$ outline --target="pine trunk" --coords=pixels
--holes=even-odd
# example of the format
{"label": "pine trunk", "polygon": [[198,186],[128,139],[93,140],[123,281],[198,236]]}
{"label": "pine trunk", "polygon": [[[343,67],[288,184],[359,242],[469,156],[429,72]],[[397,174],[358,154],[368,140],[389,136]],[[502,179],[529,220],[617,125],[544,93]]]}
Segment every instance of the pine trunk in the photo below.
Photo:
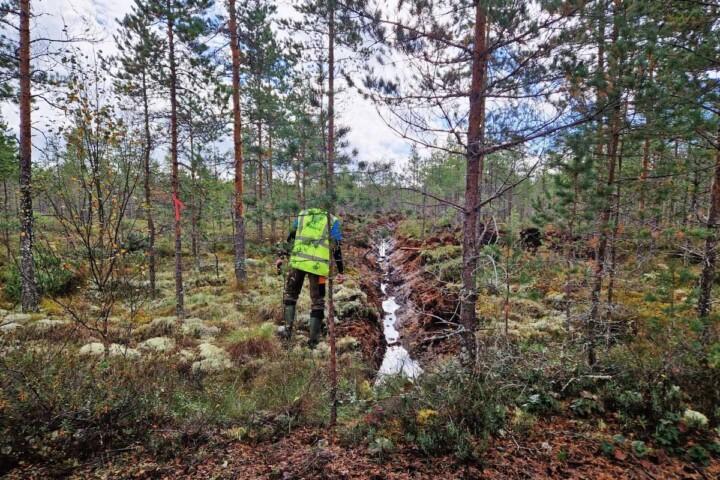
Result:
{"label": "pine trunk", "polygon": [[240,59],[237,28],[236,0],[228,0],[228,6],[231,54],[232,60],[232,87],[233,121],[234,167],[234,243],[235,257],[234,268],[236,280],[240,285],[248,279],[245,265],[245,236],[243,190],[243,161],[242,128],[240,98]]}
{"label": "pine trunk", "polygon": [[154,296],[156,292],[156,268],[155,245],[155,228],[153,216],[152,205],[151,176],[151,160],[152,140],[150,126],[149,108],[146,84],[146,76],[143,70],[142,77],[142,92],[143,106],[145,143],[144,148],[144,183],[145,205],[145,211],[148,229],[148,246],[146,250],[149,271],[150,293]]}
{"label": "pine trunk", "polygon": [[21,264],[20,268],[21,278],[21,306],[23,312],[33,312],[38,310],[39,296],[35,278],[35,266],[33,256],[33,226],[34,220],[32,202],[32,175],[31,112],[31,82],[30,59],[30,7],[29,0],[20,0],[19,4],[20,12],[19,74],[20,78],[20,152],[20,170],[19,174],[20,200],[20,220],[21,224],[20,241]]}
{"label": "pine trunk", "polygon": [[[617,258],[617,239],[620,233],[621,183],[617,181],[615,195],[615,202],[613,210],[613,226],[610,241],[609,277],[608,281],[607,298],[608,305],[611,306],[614,300],[614,285],[616,274]],[[621,175],[622,169],[622,145],[618,157],[618,174]],[[607,320],[611,320],[611,315],[609,312]]]}
{"label": "pine trunk", "polygon": [[258,140],[257,167],[257,196],[256,200],[257,216],[257,229],[258,243],[262,243],[264,238],[264,221],[263,192],[263,154],[262,147],[263,149],[262,136],[262,125],[260,121],[257,122]]}
{"label": "pine trunk", "polygon": [[[698,305],[697,307],[699,316],[704,319],[709,315],[712,309],[712,289],[715,278],[715,269],[716,265],[718,236],[717,232],[720,219],[720,143],[716,149],[714,174],[712,182],[710,202],[710,207],[706,224],[706,227],[710,232],[706,239],[704,253],[704,260],[702,272],[700,280]],[[720,141],[720,127],[719,125],[717,136],[719,143]]]}
{"label": "pine trunk", "polygon": [[269,202],[270,221],[271,223],[270,227],[271,231],[270,230],[271,243],[276,242],[276,224],[273,194],[273,164],[272,157],[273,153],[272,136],[272,132],[269,128],[268,135],[268,167],[267,190]]}
{"label": "pine trunk", "polygon": [[463,231],[462,272],[462,291],[460,301],[460,321],[464,328],[464,344],[468,361],[475,361],[475,334],[477,327],[477,321],[475,307],[477,296],[476,274],[478,259],[477,233],[479,212],[479,188],[481,180],[484,159],[485,113],[485,87],[487,71],[486,34],[486,17],[484,8],[478,0],[475,6],[475,22],[471,88],[469,100],[470,108],[466,158],[467,166]]}
{"label": "pine trunk", "polygon": [[12,257],[12,252],[9,228],[9,221],[10,217],[9,206],[9,198],[7,184],[7,179],[3,178],[3,242],[5,246],[6,250],[7,259],[8,263]]}
{"label": "pine trunk", "polygon": [[650,143],[649,138],[646,137],[643,142],[642,167],[640,179],[641,180],[639,206],[639,214],[641,226],[645,223],[647,180],[649,172],[649,159]]}
{"label": "pine trunk", "polygon": [[[328,56],[328,126],[327,149],[327,173],[326,184],[328,200],[328,228],[332,227],[330,213],[334,208],[334,156],[335,152],[334,97],[335,37],[335,17],[334,4],[331,0],[329,15]],[[337,371],[336,336],[334,320],[334,292],[333,294],[335,266],[331,258],[327,285],[328,297],[328,313],[327,320],[330,349],[330,379],[331,383],[330,396],[331,407],[330,418],[330,427],[334,428],[337,417]]]}
{"label": "pine trunk", "polygon": [[427,182],[423,182],[422,206],[421,227],[421,233],[420,240],[423,241],[425,240],[426,225],[427,211]]}
{"label": "pine trunk", "polygon": [[[641,224],[644,224],[645,220],[647,185],[647,179],[649,174],[650,164],[649,160],[650,158],[650,145],[649,132],[646,130],[643,145],[642,164],[641,177],[640,200],[639,205]],[[649,63],[649,77],[651,83],[653,81],[654,69],[654,61],[652,55],[649,55],[648,61]],[[649,127],[648,123],[646,119],[646,129]]]}
{"label": "pine trunk", "polygon": [[197,272],[201,270],[199,251],[199,230],[198,226],[201,213],[201,203],[199,200],[197,180],[197,167],[194,152],[194,137],[192,125],[192,118],[188,118],[189,127],[190,159],[189,164],[190,168],[192,191],[191,226],[191,250]]}
{"label": "pine trunk", "polygon": [[[596,355],[595,348],[597,328],[599,321],[602,289],[608,243],[610,218],[612,211],[612,204],[608,199],[604,199],[598,226],[598,240],[591,292],[591,308],[586,327],[586,337],[588,356],[588,364],[592,367],[596,362]],[[607,171],[606,185],[599,185],[599,193],[600,199],[607,194],[603,190],[610,192],[614,183],[615,169],[617,159],[620,133],[621,93],[616,83],[619,77],[618,70],[620,60],[616,57],[612,57],[612,63],[608,62],[611,68],[613,90],[609,100],[611,104],[610,137],[608,148]],[[616,20],[613,27],[612,41],[616,43],[618,36],[618,28]],[[604,41],[604,24],[601,23],[601,41],[600,52]],[[615,0],[613,15],[618,15],[619,1]],[[600,59],[599,67],[602,71],[602,60]]]}
{"label": "pine trunk", "polygon": [[[179,183],[178,144],[177,103],[177,86],[176,65],[174,43],[174,20],[170,11],[167,28],[170,70],[170,93],[171,115],[170,119],[171,127],[171,160],[172,168],[171,177],[173,200],[174,207],[179,213],[180,207],[174,203],[180,200]],[[184,318],[184,296],[183,275],[181,227],[180,215],[174,215],[175,279],[176,301],[176,313],[179,318]]]}
{"label": "pine trunk", "polygon": [[307,176],[306,175],[305,156],[306,148],[303,144],[302,155],[302,161],[300,166],[301,174],[301,178],[300,187],[301,185],[300,194],[300,205],[302,209],[306,209],[306,180]]}
{"label": "pine trunk", "polygon": [[[302,197],[301,180],[301,161],[299,155],[294,164],[294,176],[295,188],[297,192],[297,196],[298,202],[303,207]],[[302,152],[302,147],[301,150]]]}

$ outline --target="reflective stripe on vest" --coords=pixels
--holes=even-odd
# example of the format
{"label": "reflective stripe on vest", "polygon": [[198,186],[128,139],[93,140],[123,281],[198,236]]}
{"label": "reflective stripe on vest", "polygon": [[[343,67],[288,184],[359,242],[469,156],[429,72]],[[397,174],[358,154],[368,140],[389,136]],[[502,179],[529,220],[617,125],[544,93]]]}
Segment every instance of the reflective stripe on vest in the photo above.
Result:
{"label": "reflective stripe on vest", "polygon": [[[330,227],[327,220],[327,212],[320,209],[310,209],[299,212],[295,241],[293,247],[290,260],[290,267],[322,276],[328,276],[329,272],[330,252],[330,240],[329,235]],[[331,217],[331,222],[336,222],[335,217]]]}
{"label": "reflective stripe on vest", "polygon": [[308,242],[308,243],[312,242],[315,244],[321,244],[325,246],[328,246],[328,241],[326,238],[319,240],[317,240],[311,237],[303,236],[296,236],[295,239],[297,241]]}

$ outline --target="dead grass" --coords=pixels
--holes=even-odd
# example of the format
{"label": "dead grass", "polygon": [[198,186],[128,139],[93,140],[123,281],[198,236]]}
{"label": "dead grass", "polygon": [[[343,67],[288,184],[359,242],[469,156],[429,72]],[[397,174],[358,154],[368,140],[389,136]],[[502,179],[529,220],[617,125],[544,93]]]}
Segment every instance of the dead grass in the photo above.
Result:
{"label": "dead grass", "polygon": [[226,349],[234,363],[238,365],[246,363],[250,360],[262,357],[270,357],[276,354],[280,350],[277,342],[267,338],[260,337],[243,340],[230,344]]}

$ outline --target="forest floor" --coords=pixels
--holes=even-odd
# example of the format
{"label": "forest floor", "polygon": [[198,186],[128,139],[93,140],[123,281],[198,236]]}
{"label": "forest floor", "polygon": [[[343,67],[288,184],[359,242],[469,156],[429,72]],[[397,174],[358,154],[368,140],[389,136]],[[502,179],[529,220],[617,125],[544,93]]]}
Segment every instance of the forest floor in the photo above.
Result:
{"label": "forest floor", "polygon": [[480,462],[458,463],[451,455],[428,457],[410,447],[403,447],[380,458],[363,446],[328,445],[326,429],[301,428],[277,441],[254,444],[240,441],[229,442],[220,438],[199,447],[186,448],[174,457],[161,461],[139,449],[94,459],[69,471],[34,465],[18,468],[5,477],[9,479],[43,479],[47,478],[150,479],[202,478],[207,479],[368,479],[372,480],[391,479],[556,479],[715,479],[720,478],[720,461],[715,460],[703,468],[657,451],[642,458],[617,449],[611,456],[601,454],[598,425],[588,422],[554,418],[539,422],[528,434],[518,437],[495,438],[490,440]]}
{"label": "forest floor", "polygon": [[[399,441],[387,452],[372,451],[365,442],[329,441],[328,427],[305,424],[272,438],[234,440],[217,428],[208,428],[200,442],[190,441],[168,454],[156,455],[140,444],[91,456],[68,465],[56,465],[22,462],[6,475],[7,479],[44,478],[123,478],[346,479],[421,479],[442,478],[532,479],[555,478],[590,479],[720,479],[720,461],[712,457],[703,468],[678,456],[668,455],[662,448],[649,448],[645,454],[635,454],[631,448],[613,447],[608,451],[600,446],[621,429],[614,414],[578,418],[566,414],[566,407],[562,413],[541,417],[521,434],[508,428],[480,443],[478,460],[459,462],[453,454],[429,456],[410,444]],[[451,317],[457,304],[457,288],[446,280],[457,272],[458,239],[452,231],[439,231],[421,242],[396,231],[398,218],[378,221],[366,226],[377,235],[392,236],[393,244],[389,259],[390,269],[387,279],[390,291],[402,306],[398,316],[401,343],[426,369],[457,352],[458,344],[452,329],[441,319]],[[359,299],[357,289],[339,290],[338,307],[349,320],[339,323],[338,337],[358,340],[358,352],[367,366],[376,370],[381,363],[385,349],[380,311],[385,294],[380,290],[381,272],[375,243],[350,230],[348,237],[364,239],[347,243],[346,256],[352,266],[349,276],[365,297]],[[519,328],[532,317],[534,335],[555,335],[559,312],[525,300],[513,305],[514,309],[529,309],[513,319],[511,328]],[[279,309],[267,303],[259,311],[264,320],[280,321]],[[281,286],[280,279],[267,280],[276,291]],[[373,306],[373,313],[362,310],[364,304]],[[300,332],[294,348],[305,339]],[[217,345],[225,345],[221,337]]]}

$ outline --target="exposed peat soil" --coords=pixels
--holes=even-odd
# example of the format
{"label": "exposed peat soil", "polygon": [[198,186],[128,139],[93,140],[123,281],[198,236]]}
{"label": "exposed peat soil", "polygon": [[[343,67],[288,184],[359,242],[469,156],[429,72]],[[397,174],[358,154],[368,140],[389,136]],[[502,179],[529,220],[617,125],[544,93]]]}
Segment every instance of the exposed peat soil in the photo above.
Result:
{"label": "exposed peat soil", "polygon": [[[344,258],[346,266],[356,272],[357,281],[361,290],[366,294],[368,304],[372,306],[377,315],[355,317],[342,322],[337,327],[337,337],[350,336],[355,338],[359,341],[364,360],[376,369],[382,362],[385,346],[381,322],[382,316],[382,293],[380,289],[380,281],[381,271],[376,250],[367,232],[357,232],[354,222],[350,221],[344,225],[344,233],[347,239],[343,248]],[[373,225],[371,230],[377,229],[378,225]]]}
{"label": "exposed peat soil", "polygon": [[[360,342],[364,358],[375,368],[381,368],[388,346],[396,351],[406,350],[413,362],[417,360],[419,365],[432,363],[445,355],[455,353],[460,344],[454,336],[448,334],[448,321],[456,315],[457,294],[423,268],[420,254],[422,249],[431,249],[441,245],[458,245],[455,235],[448,232],[428,238],[424,243],[395,234],[395,227],[400,217],[377,219],[362,231],[353,230],[353,222],[348,222],[345,250],[348,265],[357,272],[357,280],[369,303],[378,312],[378,316],[355,318],[338,326],[338,338],[345,335],[353,336]],[[393,329],[397,338],[388,338],[387,333]],[[392,326],[387,323],[388,314],[392,317]]]}
{"label": "exposed peat soil", "polygon": [[422,364],[431,364],[443,356],[455,352],[460,345],[454,335],[448,335],[449,322],[457,312],[457,295],[442,282],[423,268],[420,254],[422,249],[430,249],[443,245],[458,245],[455,235],[448,232],[428,238],[424,243],[395,234],[395,228],[399,218],[377,220],[362,232],[349,231],[351,240],[345,250],[350,250],[352,268],[357,270],[360,287],[367,296],[368,300],[380,314],[377,318],[360,318],[339,326],[339,335],[351,335],[360,341],[365,359],[378,369],[387,368],[388,372],[396,370],[398,365],[405,366],[405,375],[414,376],[422,369]]}
{"label": "exposed peat soil", "polygon": [[458,314],[458,298],[457,291],[423,268],[422,251],[440,246],[459,245],[459,240],[451,231],[428,237],[424,242],[394,234],[394,247],[389,258],[391,267],[389,281],[398,302],[405,306],[398,314],[398,324],[403,342],[408,348],[412,356],[420,361],[423,365],[432,363],[447,355],[456,353],[460,347],[458,336],[452,334],[453,329],[452,322]]}
{"label": "exposed peat soil", "polygon": [[386,376],[401,375],[413,379],[417,377],[422,373],[422,369],[417,361],[412,358],[408,351],[402,343],[399,329],[398,314],[402,309],[402,305],[398,303],[389,288],[388,282],[391,263],[389,258],[393,243],[392,239],[384,238],[378,241],[377,248],[382,271],[380,289],[384,297],[382,304],[383,312],[383,332],[386,344],[386,348],[383,359],[378,372],[376,383],[381,383]]}

